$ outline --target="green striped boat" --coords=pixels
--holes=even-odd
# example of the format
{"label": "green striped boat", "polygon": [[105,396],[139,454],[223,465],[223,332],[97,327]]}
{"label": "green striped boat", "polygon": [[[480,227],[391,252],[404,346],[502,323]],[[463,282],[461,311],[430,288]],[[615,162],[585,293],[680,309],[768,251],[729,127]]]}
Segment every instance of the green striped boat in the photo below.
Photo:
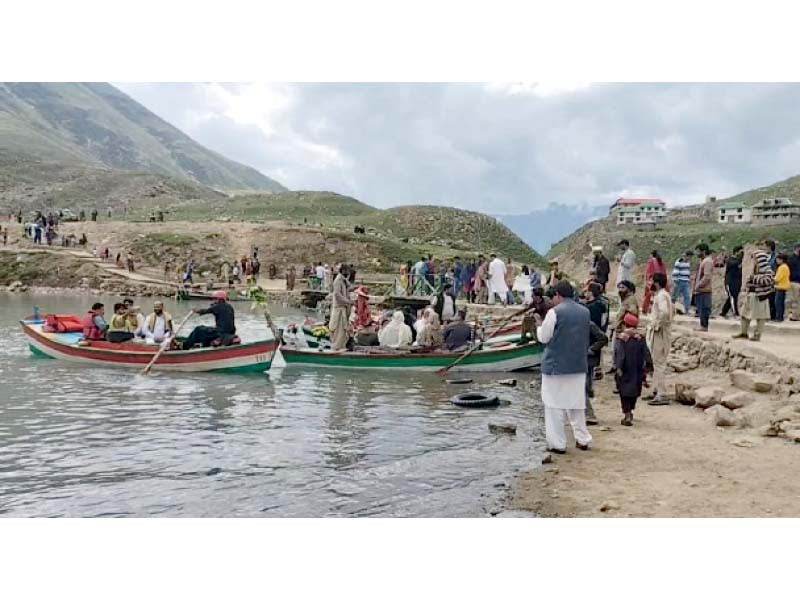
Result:
{"label": "green striped boat", "polygon": [[[368,350],[337,351],[314,349],[299,349],[282,346],[281,353],[288,367],[297,366],[352,369],[397,369],[417,371],[436,371],[449,365],[463,354],[462,352],[415,352],[376,348]],[[541,362],[543,346],[537,343],[522,344],[507,342],[486,344],[483,348],[474,352],[450,371],[457,372],[504,372],[525,370],[538,366]]]}

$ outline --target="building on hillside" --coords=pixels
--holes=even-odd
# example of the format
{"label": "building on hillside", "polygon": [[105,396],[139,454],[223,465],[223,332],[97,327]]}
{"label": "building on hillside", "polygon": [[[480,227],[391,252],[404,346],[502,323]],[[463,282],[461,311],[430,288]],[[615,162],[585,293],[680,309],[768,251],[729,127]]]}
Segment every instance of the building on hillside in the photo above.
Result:
{"label": "building on hillside", "polygon": [[662,200],[656,199],[642,199],[620,198],[610,207],[609,215],[616,217],[617,224],[626,224],[657,223],[664,220],[667,212],[665,204]]}
{"label": "building on hillside", "polygon": [[800,221],[800,204],[785,197],[783,198],[776,198],[764,199],[752,206],[752,219],[753,223],[766,224],[783,223]]}
{"label": "building on hillside", "polygon": [[705,199],[705,203],[713,203],[717,201],[717,197],[715,196],[710,195],[706,195]]}
{"label": "building on hillside", "polygon": [[718,211],[718,223],[750,223],[752,219],[752,210],[742,202],[728,202],[719,206]]}

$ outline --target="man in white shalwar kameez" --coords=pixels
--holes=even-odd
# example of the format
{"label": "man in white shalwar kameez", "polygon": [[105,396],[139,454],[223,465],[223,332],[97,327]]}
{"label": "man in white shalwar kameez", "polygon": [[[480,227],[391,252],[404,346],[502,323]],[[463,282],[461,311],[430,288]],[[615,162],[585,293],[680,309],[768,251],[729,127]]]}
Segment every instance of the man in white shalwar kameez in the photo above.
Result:
{"label": "man in white shalwar kameez", "polygon": [[506,267],[502,260],[497,258],[496,254],[492,253],[488,269],[489,273],[488,288],[488,303],[493,305],[495,293],[499,296],[504,306],[507,302],[508,288],[506,281]]}
{"label": "man in white shalwar kameez", "polygon": [[567,441],[564,422],[569,419],[578,449],[588,450],[592,439],[586,425],[585,389],[590,329],[590,314],[587,308],[574,301],[574,290],[569,282],[561,281],[555,287],[556,295],[553,300],[553,308],[547,312],[544,321],[537,315],[537,336],[540,342],[546,345],[541,367],[542,376],[541,395],[545,410],[546,443],[548,450],[561,454],[565,453]]}

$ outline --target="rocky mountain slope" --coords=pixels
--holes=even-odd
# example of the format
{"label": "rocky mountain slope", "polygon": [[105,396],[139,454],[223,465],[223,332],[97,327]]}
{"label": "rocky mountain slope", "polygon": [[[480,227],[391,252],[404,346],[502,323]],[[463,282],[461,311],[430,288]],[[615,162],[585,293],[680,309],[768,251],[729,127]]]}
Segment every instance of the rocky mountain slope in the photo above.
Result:
{"label": "rocky mountain slope", "polygon": [[[11,156],[50,162],[82,163],[124,171],[149,172],[184,179],[217,189],[229,191],[240,190],[283,191],[284,187],[254,169],[230,160],[204,147],[176,128],[161,119],[125,94],[107,83],[1,83],[0,88],[0,150]],[[14,170],[6,170],[6,176],[13,177]]]}

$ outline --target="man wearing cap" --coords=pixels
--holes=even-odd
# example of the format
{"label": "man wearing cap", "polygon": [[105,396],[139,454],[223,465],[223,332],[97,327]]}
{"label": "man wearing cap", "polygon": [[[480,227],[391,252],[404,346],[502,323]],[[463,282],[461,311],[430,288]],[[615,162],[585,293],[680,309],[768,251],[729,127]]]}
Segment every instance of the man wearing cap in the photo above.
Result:
{"label": "man wearing cap", "polygon": [[229,344],[236,332],[233,307],[227,301],[227,293],[220,289],[212,294],[212,305],[206,309],[193,309],[192,312],[198,315],[212,314],[215,319],[215,327],[210,327],[202,325],[195,327],[184,343],[183,349],[192,349],[197,343],[208,348],[215,340],[220,339],[223,346]]}
{"label": "man wearing cap", "polygon": [[330,333],[331,346],[333,350],[341,350],[346,348],[349,337],[349,324],[350,308],[354,303],[349,297],[348,281],[349,267],[345,264],[340,264],[338,271],[332,287],[332,300],[330,317],[328,326]]}
{"label": "man wearing cap", "polygon": [[568,281],[560,281],[555,287],[556,294],[553,300],[553,309],[548,311],[543,321],[536,315],[538,340],[545,345],[541,369],[542,376],[541,395],[545,410],[546,443],[549,450],[561,454],[566,452],[565,420],[569,419],[576,441],[576,448],[588,451],[592,438],[586,427],[586,406],[585,387],[588,364],[587,358],[590,339],[590,314],[588,309],[574,301],[574,290]]}
{"label": "man wearing cap", "polygon": [[618,246],[622,254],[618,268],[617,280],[617,284],[623,281],[633,281],[634,277],[634,269],[636,261],[635,253],[633,251],[630,247],[630,242],[626,239],[624,239],[619,242]]}
{"label": "man wearing cap", "polygon": [[155,301],[153,305],[153,311],[145,320],[142,329],[145,339],[148,344],[157,344],[163,342],[174,335],[174,328],[172,318],[170,314],[164,311],[164,305],[162,301]]}
{"label": "man wearing cap", "polygon": [[608,260],[604,255],[602,246],[593,246],[592,250],[594,254],[593,267],[595,271],[595,275],[597,282],[602,286],[604,294],[605,292],[606,285],[609,279],[610,269],[610,265]]}

